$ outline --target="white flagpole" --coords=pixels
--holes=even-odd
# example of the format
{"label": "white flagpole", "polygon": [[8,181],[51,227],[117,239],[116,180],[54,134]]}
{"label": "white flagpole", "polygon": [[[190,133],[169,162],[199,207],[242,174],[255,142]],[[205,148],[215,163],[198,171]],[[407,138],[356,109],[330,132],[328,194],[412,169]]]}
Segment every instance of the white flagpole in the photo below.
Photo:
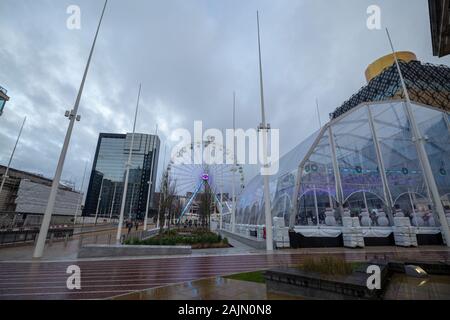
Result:
{"label": "white flagpole", "polygon": [[[258,43],[259,58],[260,88],[261,106],[262,122],[260,130],[262,130],[263,142],[263,167],[267,167],[268,162],[267,147],[267,137],[268,127],[266,122],[264,104],[263,74],[262,71],[261,44],[260,37],[259,14],[257,10]],[[269,181],[269,177],[266,171],[263,177],[264,183],[264,193],[265,211],[266,233],[266,251],[273,251],[273,239],[272,220],[271,209],[270,196]]]}
{"label": "white flagpole", "polygon": [[80,120],[80,118],[77,114],[81,98],[88,72],[95,46],[100,28],[108,1],[106,0],[103,9],[97,29],[86,66],[75,104],[73,110],[66,112],[70,121],[69,124],[61,152],[53,181],[51,190],[48,202],[41,226],[33,257],[38,259],[42,257],[44,252],[45,244],[55,204],[60,181],[66,156],[75,122]]}
{"label": "white flagpole", "polygon": [[236,233],[236,219],[235,214],[236,210],[235,191],[235,174],[237,169],[236,158],[236,138],[235,140],[236,134],[235,116],[236,104],[236,95],[234,91],[233,94],[233,158],[232,179],[232,202],[231,223],[232,233]]}
{"label": "white flagpole", "polygon": [[319,124],[319,129],[323,128],[322,127],[320,114],[319,107],[319,102],[317,98],[316,101],[316,107],[317,113]]}

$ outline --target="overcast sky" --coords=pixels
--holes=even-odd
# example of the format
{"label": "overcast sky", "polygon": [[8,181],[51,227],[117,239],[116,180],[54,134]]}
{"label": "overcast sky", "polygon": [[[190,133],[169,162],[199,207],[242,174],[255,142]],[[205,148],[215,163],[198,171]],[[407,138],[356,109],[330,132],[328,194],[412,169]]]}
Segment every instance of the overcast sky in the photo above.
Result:
{"label": "overcast sky", "polygon": [[[285,153],[319,128],[314,99],[319,98],[322,122],[328,121],[328,115],[365,84],[364,71],[368,64],[390,51],[384,30],[371,31],[366,28],[367,6],[374,4],[381,6],[382,28],[389,27],[397,49],[414,51],[421,61],[449,65],[450,57],[439,59],[432,56],[432,51],[427,0],[292,0],[288,1],[260,0],[110,0],[106,13],[79,110],[83,121],[76,123],[62,179],[73,181],[80,187],[85,162],[89,161],[90,172],[99,132],[125,133],[132,130],[132,121],[139,81],[144,86],[136,131],[143,133],[153,133],[158,122],[162,142],[177,128],[193,129],[194,120],[203,120],[205,127],[224,129],[232,127],[232,91],[237,91],[237,126],[245,129],[256,127],[260,121],[256,23],[256,10],[260,10],[266,105],[268,122],[281,130],[281,154]],[[12,167],[53,177],[68,122],[63,113],[73,106],[104,0],[0,0],[0,85],[6,88],[11,98],[0,121],[0,163],[6,165],[23,117],[29,117]],[[67,7],[73,4],[81,7],[81,30],[66,29]]]}

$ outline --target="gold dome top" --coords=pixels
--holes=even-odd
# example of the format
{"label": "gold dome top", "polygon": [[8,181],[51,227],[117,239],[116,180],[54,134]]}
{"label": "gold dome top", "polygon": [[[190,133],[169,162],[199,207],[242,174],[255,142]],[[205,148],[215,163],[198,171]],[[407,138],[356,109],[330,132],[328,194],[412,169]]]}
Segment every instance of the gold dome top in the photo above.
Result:
{"label": "gold dome top", "polygon": [[[389,54],[382,57],[376,60],[376,61],[369,65],[365,72],[367,82],[369,82],[381,73],[387,68],[391,66],[395,63],[394,56],[393,54]],[[398,59],[407,62],[414,61],[418,60],[415,54],[411,52],[406,51],[396,52],[396,54]]]}

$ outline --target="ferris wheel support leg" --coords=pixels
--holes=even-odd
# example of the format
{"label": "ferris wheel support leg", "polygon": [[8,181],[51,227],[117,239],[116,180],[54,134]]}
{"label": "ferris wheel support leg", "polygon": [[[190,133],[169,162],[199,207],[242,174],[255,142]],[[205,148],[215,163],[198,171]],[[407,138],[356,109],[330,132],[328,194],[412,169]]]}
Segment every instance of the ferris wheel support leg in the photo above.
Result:
{"label": "ferris wheel support leg", "polygon": [[196,190],[189,200],[187,204],[184,209],[183,209],[181,214],[178,220],[179,223],[181,223],[181,220],[184,215],[186,212],[190,207],[193,201],[201,188],[203,184],[203,182],[200,182],[196,189]]}

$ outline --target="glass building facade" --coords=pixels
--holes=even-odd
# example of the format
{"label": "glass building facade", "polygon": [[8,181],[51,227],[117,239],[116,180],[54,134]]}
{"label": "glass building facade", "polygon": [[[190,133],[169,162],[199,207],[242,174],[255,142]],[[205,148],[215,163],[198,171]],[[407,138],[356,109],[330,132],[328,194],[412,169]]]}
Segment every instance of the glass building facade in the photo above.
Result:
{"label": "glass building facade", "polygon": [[[131,145],[132,134],[117,134],[101,133],[98,142],[83,213],[84,216],[95,216],[98,212],[98,217],[118,217],[120,214],[120,209],[122,201],[126,167]],[[140,134],[135,134],[134,143],[132,147],[132,156],[127,193],[125,201],[124,217],[142,218],[145,214],[149,189],[149,181],[152,181],[151,185],[150,202],[154,193],[156,181],[157,166],[159,155],[160,141],[158,137],[154,135]]]}
{"label": "glass building facade", "polygon": [[[430,190],[430,184],[435,184],[446,215],[450,219],[450,114],[444,110],[413,102],[410,109],[404,100],[392,100],[383,102],[364,103],[333,119],[319,131],[312,135],[286,155],[280,159],[280,169],[277,175],[271,177],[270,185],[272,216],[284,218],[286,226],[297,227],[342,227],[342,216],[360,217],[361,227],[388,228],[393,226],[393,218],[401,213],[410,219],[413,226],[425,228],[440,228],[440,222],[435,201]],[[257,176],[247,186],[237,202],[236,223],[244,225],[265,225],[263,186],[262,176]],[[426,153],[432,169],[432,177],[425,175],[418,150],[420,142],[415,139],[412,128],[413,123],[417,125],[424,142]]]}

